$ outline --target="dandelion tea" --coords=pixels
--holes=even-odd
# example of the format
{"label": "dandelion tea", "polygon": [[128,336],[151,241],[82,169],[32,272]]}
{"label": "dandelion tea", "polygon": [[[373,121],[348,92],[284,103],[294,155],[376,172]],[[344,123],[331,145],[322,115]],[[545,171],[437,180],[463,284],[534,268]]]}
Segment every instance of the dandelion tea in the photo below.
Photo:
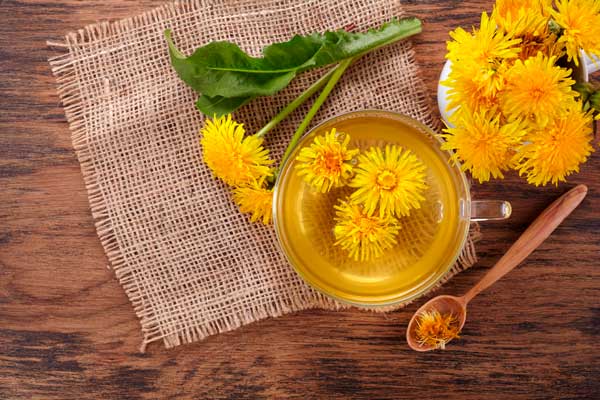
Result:
{"label": "dandelion tea", "polygon": [[[386,112],[373,111],[348,114],[324,123],[304,138],[286,164],[276,190],[275,207],[276,228],[281,244],[292,265],[307,282],[319,290],[340,300],[362,305],[382,305],[407,300],[426,290],[440,278],[454,262],[464,242],[468,229],[468,221],[460,217],[461,192],[464,185],[460,182],[461,176],[449,162],[449,154],[439,150],[439,141],[431,136],[426,128],[406,117]],[[334,245],[335,205],[352,193],[352,187],[335,188],[324,194],[307,184],[294,170],[295,158],[301,148],[311,143],[315,136],[322,135],[333,128],[351,137],[350,146],[364,151],[372,147],[384,148],[387,143],[411,150],[426,166],[426,181],[425,200],[419,209],[412,210],[408,216],[399,218],[401,228],[396,237],[397,243],[380,257],[367,261],[355,261],[339,246]]]}

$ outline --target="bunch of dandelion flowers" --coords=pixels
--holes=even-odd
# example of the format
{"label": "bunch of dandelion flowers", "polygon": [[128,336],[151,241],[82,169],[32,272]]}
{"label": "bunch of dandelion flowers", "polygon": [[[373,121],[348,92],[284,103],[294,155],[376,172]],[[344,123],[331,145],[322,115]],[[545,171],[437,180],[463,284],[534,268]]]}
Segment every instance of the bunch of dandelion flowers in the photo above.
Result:
{"label": "bunch of dandelion flowers", "polygon": [[[450,79],[443,83],[450,87],[450,108],[455,110],[445,131],[443,148],[453,152],[453,159],[461,162],[463,170],[469,170],[474,178],[481,182],[504,177],[504,172],[513,169],[527,178],[528,183],[537,185],[556,184],[572,173],[578,171],[580,164],[586,161],[592,149],[590,141],[591,117],[586,116],[584,105],[573,86],[572,70],[563,67],[559,60],[564,55],[576,65],[580,47],[592,54],[598,53],[600,32],[600,2],[587,0],[557,1],[555,10],[550,0],[497,0],[492,15],[496,29],[490,27],[490,20],[482,17],[482,26],[471,35],[463,32],[450,34],[454,40],[448,44],[448,59],[461,65],[453,66]],[[501,47],[494,49],[489,46],[496,34],[508,41],[516,40],[509,49],[518,52],[518,57],[506,57],[501,60],[496,56]],[[494,73],[483,79],[479,79],[475,61],[483,54],[490,60],[496,58]],[[564,115],[570,115],[571,119],[567,121]],[[473,40],[477,35],[479,42]]]}

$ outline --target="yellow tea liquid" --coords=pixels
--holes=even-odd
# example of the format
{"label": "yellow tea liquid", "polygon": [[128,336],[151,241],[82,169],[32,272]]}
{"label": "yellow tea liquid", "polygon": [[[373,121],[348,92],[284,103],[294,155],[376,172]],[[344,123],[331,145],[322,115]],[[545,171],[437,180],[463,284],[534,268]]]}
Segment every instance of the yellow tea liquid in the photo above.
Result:
{"label": "yellow tea liquid", "polygon": [[[408,299],[435,283],[454,261],[466,235],[468,224],[459,220],[459,176],[448,163],[448,154],[439,150],[439,142],[424,131],[420,125],[385,112],[352,113],[340,119],[327,122],[302,140],[283,171],[276,198],[276,219],[278,234],[283,248],[293,266],[307,282],[325,293],[342,300],[365,305],[387,304]],[[326,194],[316,192],[298,176],[295,169],[295,156],[300,148],[311,143],[316,135],[321,135],[332,128],[351,136],[350,148],[367,149],[371,147],[382,147],[388,144],[395,144],[413,151],[427,167],[427,180],[426,199],[419,209],[411,211],[410,215],[400,219],[401,229],[397,238],[398,243],[379,258],[366,262],[359,262],[349,258],[347,252],[334,244],[334,206],[340,198],[345,198],[353,189],[345,187],[333,190]]]}

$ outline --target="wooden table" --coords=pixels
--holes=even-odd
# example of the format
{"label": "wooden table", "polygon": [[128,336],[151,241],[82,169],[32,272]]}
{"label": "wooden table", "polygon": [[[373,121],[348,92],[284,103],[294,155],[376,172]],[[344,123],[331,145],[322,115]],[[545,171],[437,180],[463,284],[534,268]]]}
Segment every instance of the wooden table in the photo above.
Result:
{"label": "wooden table", "polygon": [[[265,398],[340,399],[356,398],[567,399],[600,398],[600,265],[600,156],[598,152],[568,184],[544,188],[530,187],[513,174],[505,180],[473,187],[475,197],[509,199],[515,208],[510,222],[484,224],[477,266],[448,283],[442,292],[460,294],[478,280],[547,204],[576,183],[587,183],[591,192],[578,210],[520,267],[472,303],[462,339],[445,352],[420,354],[409,351],[404,338],[405,327],[417,304],[390,315],[376,315],[356,310],[341,312],[309,311],[256,323],[230,333],[214,336],[203,342],[167,350],[155,343],[142,355],[138,350],[141,340],[139,324],[124,293],[111,272],[95,231],[78,163],[73,152],[68,127],[55,90],[55,83],[46,60],[51,55],[44,42],[101,19],[119,19],[159,5],[161,0],[28,1],[0,0],[0,291],[0,399],[129,399],[180,398],[256,399]],[[491,10],[492,1],[404,1],[407,10],[425,20],[425,32],[415,39],[417,55],[433,99],[449,30],[459,25],[467,27],[477,22],[482,9]]]}

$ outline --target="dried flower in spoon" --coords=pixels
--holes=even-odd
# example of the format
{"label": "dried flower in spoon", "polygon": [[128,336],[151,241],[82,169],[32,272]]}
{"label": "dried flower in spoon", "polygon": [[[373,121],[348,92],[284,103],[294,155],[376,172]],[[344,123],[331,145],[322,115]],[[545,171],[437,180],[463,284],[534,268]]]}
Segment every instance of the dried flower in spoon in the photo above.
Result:
{"label": "dried flower in spoon", "polygon": [[422,312],[418,317],[417,321],[416,332],[418,342],[423,346],[432,347],[440,349],[445,349],[445,345],[451,340],[459,337],[459,320],[452,314],[442,314],[436,310]]}

